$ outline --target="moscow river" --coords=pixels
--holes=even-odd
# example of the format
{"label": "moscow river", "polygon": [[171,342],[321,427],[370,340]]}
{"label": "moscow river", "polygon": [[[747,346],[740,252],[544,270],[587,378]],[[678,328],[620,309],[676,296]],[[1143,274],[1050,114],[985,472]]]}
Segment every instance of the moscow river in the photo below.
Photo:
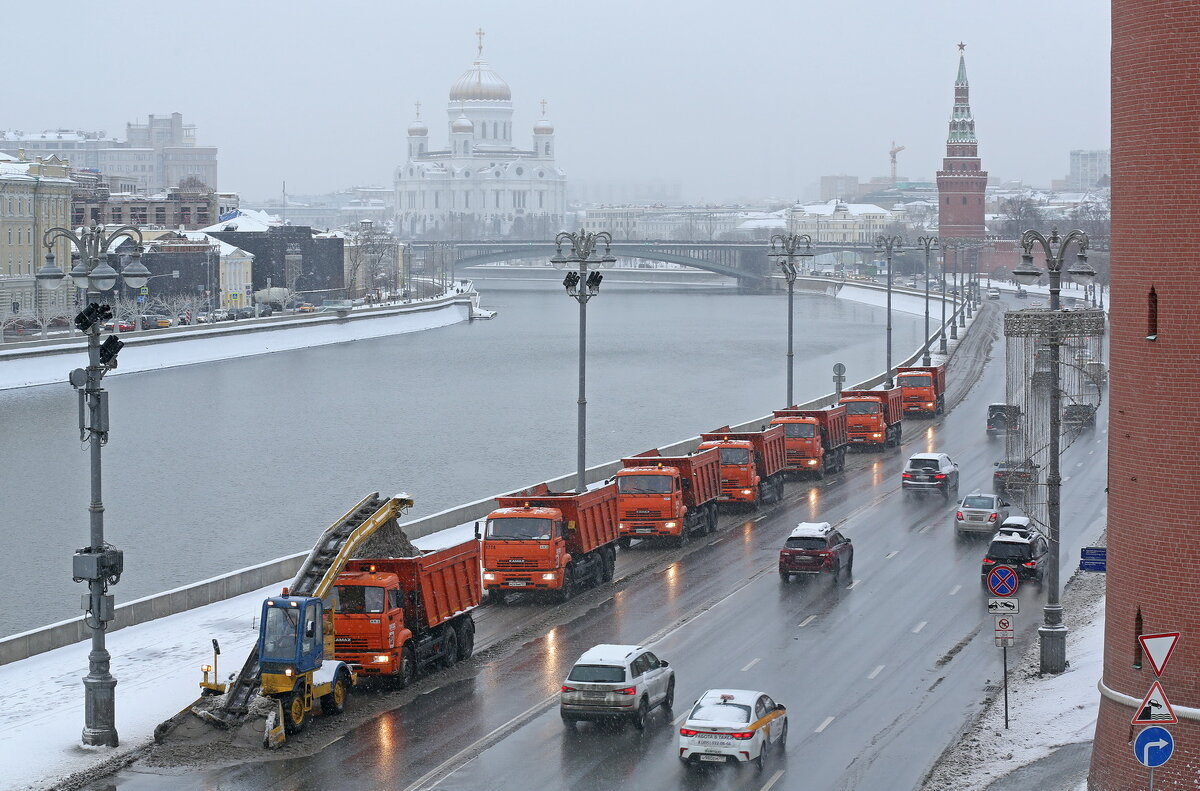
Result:
{"label": "moscow river", "polygon": [[[490,290],[482,283],[483,306],[500,312],[497,318],[411,334],[108,378],[112,434],[103,454],[106,539],[125,552],[125,575],[111,591],[121,603],[309,548],[320,532],[367,493],[407,491],[416,499],[415,517],[569,473],[575,466],[578,307],[555,282],[522,290]],[[588,466],[759,417],[785,405],[786,295],[754,296],[722,291],[608,290],[588,304]],[[88,456],[76,430],[76,394],[67,383],[0,392],[0,455],[7,463],[0,490],[9,548],[0,558],[0,590],[12,606],[0,612],[0,637],[76,616],[83,586],[71,583],[71,554],[88,541]],[[884,369],[884,309],[798,292],[795,303],[796,399],[802,402],[831,391],[831,366],[844,361],[848,384],[871,377]],[[920,345],[921,317],[893,313],[895,360],[902,360]]]}

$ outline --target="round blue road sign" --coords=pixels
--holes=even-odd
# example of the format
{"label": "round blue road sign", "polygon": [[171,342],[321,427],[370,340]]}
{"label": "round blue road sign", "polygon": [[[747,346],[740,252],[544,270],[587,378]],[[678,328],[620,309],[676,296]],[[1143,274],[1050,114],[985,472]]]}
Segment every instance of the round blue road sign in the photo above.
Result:
{"label": "round blue road sign", "polygon": [[1173,753],[1173,739],[1169,731],[1160,726],[1151,726],[1144,729],[1139,733],[1134,741],[1134,749],[1135,757],[1142,765],[1152,768],[1160,766],[1166,763]]}
{"label": "round blue road sign", "polygon": [[1016,571],[1008,566],[999,565],[991,569],[987,577],[987,587],[994,596],[1001,597],[1008,597],[1015,594],[1019,585]]}

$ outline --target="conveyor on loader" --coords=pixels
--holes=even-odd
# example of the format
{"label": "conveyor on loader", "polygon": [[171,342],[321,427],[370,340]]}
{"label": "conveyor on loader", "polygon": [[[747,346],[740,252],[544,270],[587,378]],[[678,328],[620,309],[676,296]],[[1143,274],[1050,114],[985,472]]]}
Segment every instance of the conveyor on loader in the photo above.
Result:
{"label": "conveyor on loader", "polygon": [[[386,499],[374,492],[326,529],[302,564],[288,590],[291,595],[324,598],[329,594],[335,581],[345,564],[376,531],[388,525],[398,526],[395,519],[414,502],[404,493]],[[189,710],[202,719],[221,728],[235,728],[242,724],[260,687],[261,675],[257,643],[252,649],[241,670],[231,682],[216,706],[209,708],[199,705],[207,699],[201,698]],[[160,736],[173,727],[169,722],[159,726]]]}

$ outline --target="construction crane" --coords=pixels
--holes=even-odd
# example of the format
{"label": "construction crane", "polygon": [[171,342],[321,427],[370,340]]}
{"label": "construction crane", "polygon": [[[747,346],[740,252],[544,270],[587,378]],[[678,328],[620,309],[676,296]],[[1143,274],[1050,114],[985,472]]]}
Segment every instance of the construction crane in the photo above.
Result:
{"label": "construction crane", "polygon": [[905,145],[897,146],[894,140],[891,143],[890,155],[891,171],[891,184],[894,188],[897,182],[897,154],[901,151],[905,150]]}

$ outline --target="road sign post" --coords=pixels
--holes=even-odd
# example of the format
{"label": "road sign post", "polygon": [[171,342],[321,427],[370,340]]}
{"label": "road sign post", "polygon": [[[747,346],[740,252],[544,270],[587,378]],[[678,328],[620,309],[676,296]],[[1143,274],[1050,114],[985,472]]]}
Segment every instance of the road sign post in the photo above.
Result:
{"label": "road sign post", "polygon": [[[1009,728],[1008,676],[1007,665],[1007,648],[1015,641],[1015,615],[995,615],[995,633],[996,645],[1002,648],[1003,683],[1004,695],[1005,729]],[[991,600],[994,601],[1008,601],[1007,599]],[[989,611],[992,605],[989,601]]]}
{"label": "road sign post", "polygon": [[1015,595],[1019,586],[1018,576],[1014,568],[1004,565],[997,565],[990,570],[986,579],[988,590],[996,597],[1010,597]]}
{"label": "road sign post", "polygon": [[1172,756],[1174,747],[1174,741],[1169,731],[1159,726],[1151,726],[1142,730],[1134,740],[1133,749],[1136,761],[1149,769],[1149,790],[1153,791],[1153,772],[1154,768],[1165,764]]}
{"label": "road sign post", "polygon": [[1096,572],[1102,573],[1106,572],[1106,547],[1083,547],[1081,550],[1081,558],[1079,567],[1079,571]]}
{"label": "road sign post", "polygon": [[999,615],[1014,615],[1019,613],[1019,600],[1015,598],[989,598],[987,607],[990,614]]}
{"label": "road sign post", "polygon": [[833,369],[833,382],[834,382],[838,397],[840,398],[842,390],[842,386],[845,381],[846,377],[845,378],[846,369],[845,365],[839,362],[834,364]]}

